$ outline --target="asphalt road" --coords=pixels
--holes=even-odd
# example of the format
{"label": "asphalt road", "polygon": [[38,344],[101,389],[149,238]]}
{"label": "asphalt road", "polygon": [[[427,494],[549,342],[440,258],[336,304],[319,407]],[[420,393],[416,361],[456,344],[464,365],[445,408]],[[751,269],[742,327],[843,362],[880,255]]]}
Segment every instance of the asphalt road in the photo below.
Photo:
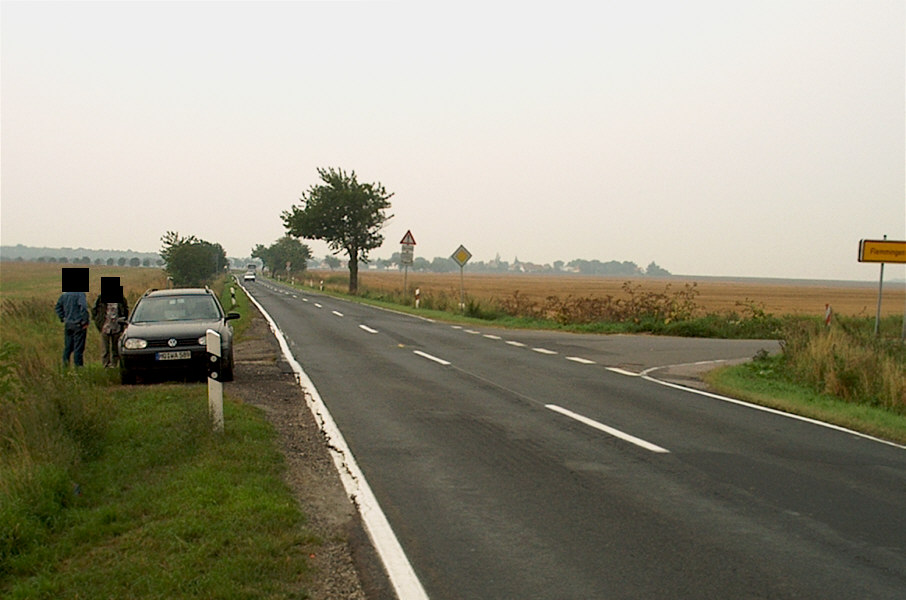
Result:
{"label": "asphalt road", "polygon": [[634,375],[668,365],[747,358],[770,342],[681,339],[646,336],[600,336],[458,327],[260,282],[245,285],[273,318],[334,417],[426,591],[431,599],[754,598],[906,598],[906,449],[650,381]]}

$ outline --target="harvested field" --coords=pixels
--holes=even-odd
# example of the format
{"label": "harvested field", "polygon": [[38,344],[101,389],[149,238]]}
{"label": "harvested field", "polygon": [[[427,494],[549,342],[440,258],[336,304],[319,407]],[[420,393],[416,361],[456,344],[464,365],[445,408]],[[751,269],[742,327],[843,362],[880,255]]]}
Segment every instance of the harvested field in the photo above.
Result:
{"label": "harvested field", "polygon": [[[826,303],[831,305],[836,314],[874,317],[877,305],[877,283],[794,280],[770,280],[678,277],[656,278],[597,277],[574,275],[473,274],[465,273],[465,291],[467,295],[480,300],[509,298],[516,292],[533,300],[543,300],[552,294],[560,297],[621,296],[623,284],[628,281],[640,286],[642,291],[662,292],[668,284],[672,293],[694,283],[698,292],[696,303],[706,312],[741,311],[740,303],[747,305],[753,304],[773,315],[824,315]],[[420,287],[423,294],[443,292],[459,296],[460,274],[409,273],[407,278],[410,291]],[[381,291],[401,290],[404,274],[395,272],[359,271],[360,287]],[[906,308],[906,285],[886,282],[882,304],[882,316],[903,315]],[[346,282],[346,274],[341,271],[314,271],[312,277],[342,277]]]}

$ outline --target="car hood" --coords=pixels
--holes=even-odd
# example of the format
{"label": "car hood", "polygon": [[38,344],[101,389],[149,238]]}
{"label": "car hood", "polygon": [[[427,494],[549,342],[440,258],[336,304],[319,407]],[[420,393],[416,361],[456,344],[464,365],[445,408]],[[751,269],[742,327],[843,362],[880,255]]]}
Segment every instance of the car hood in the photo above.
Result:
{"label": "car hood", "polygon": [[129,337],[146,338],[167,338],[172,337],[176,338],[195,337],[204,335],[207,329],[212,329],[222,334],[227,327],[222,320],[206,320],[204,321],[184,321],[141,323],[129,323],[124,334]]}

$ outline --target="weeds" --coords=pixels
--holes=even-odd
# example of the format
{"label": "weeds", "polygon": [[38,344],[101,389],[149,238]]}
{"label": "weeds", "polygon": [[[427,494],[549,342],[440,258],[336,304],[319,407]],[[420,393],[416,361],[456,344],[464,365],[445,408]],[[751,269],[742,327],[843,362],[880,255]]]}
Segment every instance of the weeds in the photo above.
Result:
{"label": "weeds", "polygon": [[906,415],[906,348],[901,341],[874,337],[871,331],[868,319],[840,318],[829,328],[816,321],[801,321],[786,327],[782,345],[785,367],[790,377],[807,384],[817,391],[830,394],[851,402],[882,407]]}

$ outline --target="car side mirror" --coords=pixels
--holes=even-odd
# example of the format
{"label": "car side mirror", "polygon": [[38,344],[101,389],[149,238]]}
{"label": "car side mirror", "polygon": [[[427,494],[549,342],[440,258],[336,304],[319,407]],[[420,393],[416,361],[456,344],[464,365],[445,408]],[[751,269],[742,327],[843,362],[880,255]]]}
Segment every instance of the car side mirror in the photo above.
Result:
{"label": "car side mirror", "polygon": [[226,321],[233,320],[241,318],[240,314],[236,312],[231,312],[226,315],[225,320]]}

